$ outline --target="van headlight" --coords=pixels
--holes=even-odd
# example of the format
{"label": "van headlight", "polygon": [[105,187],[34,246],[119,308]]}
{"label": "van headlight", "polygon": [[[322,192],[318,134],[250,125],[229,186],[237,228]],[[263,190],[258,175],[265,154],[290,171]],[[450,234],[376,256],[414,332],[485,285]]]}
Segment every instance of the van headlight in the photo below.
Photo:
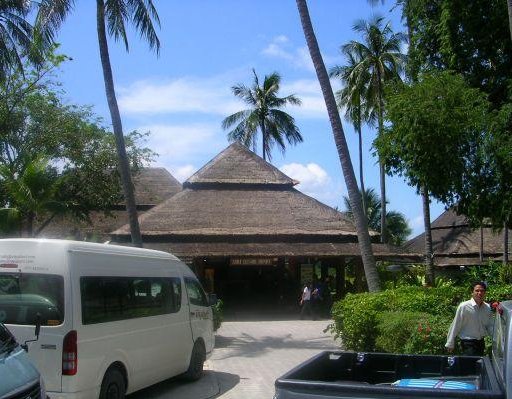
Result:
{"label": "van headlight", "polygon": [[41,399],[45,399],[47,398],[46,393],[45,385],[42,376],[40,376],[40,397]]}

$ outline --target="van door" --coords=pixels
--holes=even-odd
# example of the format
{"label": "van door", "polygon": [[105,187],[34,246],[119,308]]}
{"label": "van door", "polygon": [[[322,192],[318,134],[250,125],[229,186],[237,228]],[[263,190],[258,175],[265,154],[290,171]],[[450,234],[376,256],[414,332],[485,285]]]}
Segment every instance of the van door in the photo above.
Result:
{"label": "van door", "polygon": [[184,279],[189,300],[190,318],[194,342],[201,336],[205,342],[206,350],[207,353],[211,352],[213,348],[213,317],[212,310],[208,302],[207,297],[201,285],[197,279],[190,277],[185,277]]}
{"label": "van door", "polygon": [[34,335],[36,320],[40,319],[41,327],[40,335],[37,341],[28,343],[28,355],[38,369],[42,372],[46,387],[50,391],[61,391],[62,339],[70,322],[71,310],[67,310],[65,319],[64,306],[64,280],[63,276],[51,274],[25,273],[19,272],[0,272],[0,322],[6,325],[20,343],[35,339]]}

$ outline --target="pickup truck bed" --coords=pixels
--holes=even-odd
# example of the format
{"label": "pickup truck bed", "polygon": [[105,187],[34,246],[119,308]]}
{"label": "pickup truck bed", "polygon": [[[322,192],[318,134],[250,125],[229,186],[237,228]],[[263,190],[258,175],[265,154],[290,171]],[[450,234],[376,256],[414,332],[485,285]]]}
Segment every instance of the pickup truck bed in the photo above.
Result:
{"label": "pickup truck bed", "polygon": [[[501,399],[505,397],[504,392],[498,381],[489,357],[422,355],[413,355],[324,351],[296,367],[276,380],[276,399],[289,399],[366,398],[370,399],[381,398],[398,399],[402,398],[427,399],[437,398],[488,399]],[[417,383],[432,380],[439,380],[441,385],[446,381],[465,382],[475,386],[474,390],[403,387],[396,384],[399,380],[403,382],[410,379]]]}

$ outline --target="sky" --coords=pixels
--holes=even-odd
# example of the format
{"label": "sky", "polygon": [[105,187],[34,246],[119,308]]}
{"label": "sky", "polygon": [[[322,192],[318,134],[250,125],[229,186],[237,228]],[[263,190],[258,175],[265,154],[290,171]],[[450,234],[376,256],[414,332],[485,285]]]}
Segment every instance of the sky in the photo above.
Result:
{"label": "sky", "polygon": [[[289,106],[284,110],[294,117],[304,139],[303,143],[288,147],[283,155],[277,148],[272,153],[272,164],[300,183],[296,188],[326,204],[344,211],[343,198],[347,193],[323,98],[308,51],[294,0],[154,0],[162,24],[157,32],[162,45],[158,57],[133,30],[129,31],[129,53],[121,42],[108,41],[117,95],[125,133],[134,130],[151,133],[143,144],[159,154],[152,166],[166,167],[179,181],[183,182],[228,145],[227,133],[220,125],[225,117],[246,107],[231,91],[232,86],[240,83],[250,86],[253,80],[252,68],[261,78],[276,71],[281,77],[281,96],[294,94],[302,100],[302,106]],[[105,94],[96,33],[95,1],[77,1],[73,12],[65,21],[59,33],[60,52],[72,58],[62,66],[58,74],[66,99],[71,104],[90,105],[109,127],[110,119]],[[361,40],[352,28],[357,20],[379,15],[390,21],[394,31],[404,31],[399,9],[393,9],[394,0],[373,8],[364,0],[308,0],[311,17],[326,66],[343,65],[345,61],[339,51],[341,45],[351,40]],[[414,236],[423,231],[422,198],[399,177],[386,177],[388,209],[402,212],[408,220]],[[365,186],[379,192],[379,168],[371,145],[376,133],[374,128],[364,127],[363,132]],[[349,123],[342,119],[354,169],[358,177],[357,136]],[[442,204],[432,203],[431,216],[433,221],[443,210]],[[333,81],[334,90],[340,89],[340,83]],[[260,145],[256,152],[261,156]]]}

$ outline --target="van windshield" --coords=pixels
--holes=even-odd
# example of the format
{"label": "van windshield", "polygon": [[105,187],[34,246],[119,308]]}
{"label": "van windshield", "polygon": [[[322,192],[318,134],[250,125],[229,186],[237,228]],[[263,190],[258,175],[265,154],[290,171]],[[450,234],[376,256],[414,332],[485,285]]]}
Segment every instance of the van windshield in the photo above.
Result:
{"label": "van windshield", "polygon": [[10,274],[2,273],[0,276],[0,323],[22,325],[35,325],[38,316],[42,326],[51,326],[63,324],[64,316],[64,301],[63,276],[44,274],[20,274],[22,273]]}
{"label": "van windshield", "polygon": [[7,328],[0,323],[0,354],[1,354],[12,349],[13,349],[13,347],[17,346],[17,342],[16,341],[12,335],[7,329]]}

